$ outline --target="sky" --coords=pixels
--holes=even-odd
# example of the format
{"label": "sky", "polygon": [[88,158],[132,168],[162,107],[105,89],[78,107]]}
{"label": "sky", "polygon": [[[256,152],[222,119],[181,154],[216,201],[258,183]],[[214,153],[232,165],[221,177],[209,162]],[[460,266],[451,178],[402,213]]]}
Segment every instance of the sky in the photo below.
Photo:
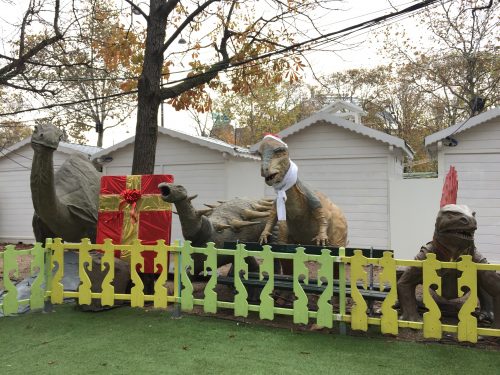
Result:
{"label": "sky", "polygon": [[[381,44],[374,39],[375,30],[371,30],[348,41],[354,45],[336,53],[315,52],[307,55],[308,59],[314,67],[315,74],[328,74],[353,68],[367,68],[374,67],[385,62],[379,51]],[[393,6],[399,9],[410,5],[415,1],[403,0],[348,0],[341,4],[342,11],[333,11],[321,16],[322,32],[332,32],[363,21],[374,18],[393,11]],[[164,126],[190,134],[196,134],[195,122],[187,111],[176,111],[165,103],[164,108]],[[135,113],[126,126],[108,130],[104,136],[104,146],[109,147],[135,134]],[[305,80],[310,83],[314,82],[312,74],[306,72]],[[96,135],[90,132],[89,137],[90,143],[95,142]],[[412,20],[405,20],[405,27],[412,27]]]}
{"label": "sky", "polygon": [[[353,68],[373,67],[384,62],[379,50],[381,46],[375,37],[376,28],[368,31],[348,40],[351,45],[347,49],[336,52],[313,52],[306,55],[308,60],[314,68],[315,75],[329,74]],[[345,0],[337,6],[342,10],[324,11],[316,16],[321,30],[324,33],[335,31],[394,11],[394,8],[400,9],[408,6],[415,2],[410,0]],[[187,111],[175,111],[168,104],[164,104],[164,120],[165,126],[191,134],[195,134],[195,125],[194,121]],[[106,130],[104,134],[104,147],[109,147],[135,134],[135,112],[125,125]],[[3,9],[0,20],[19,18],[22,14],[22,9],[26,6],[27,0],[14,2],[7,8]],[[88,134],[88,144],[95,145],[97,138],[95,132],[91,130]],[[0,31],[4,37],[10,32],[5,22],[0,22]],[[305,78],[306,82],[313,83],[313,75],[306,71]],[[404,23],[405,27],[412,27],[411,21],[407,19]],[[36,113],[31,113],[30,117],[36,117]],[[116,0],[123,4],[123,0]]]}

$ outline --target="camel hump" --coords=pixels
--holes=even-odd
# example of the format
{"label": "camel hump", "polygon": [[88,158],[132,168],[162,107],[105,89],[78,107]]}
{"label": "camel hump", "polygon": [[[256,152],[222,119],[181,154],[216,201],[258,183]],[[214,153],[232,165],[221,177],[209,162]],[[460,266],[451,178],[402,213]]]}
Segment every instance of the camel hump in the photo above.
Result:
{"label": "camel hump", "polygon": [[56,192],[61,202],[66,205],[71,213],[76,216],[85,221],[93,223],[97,222],[98,201],[101,175],[86,157],[80,154],[71,154],[68,158],[61,166],[55,175],[55,180]]}

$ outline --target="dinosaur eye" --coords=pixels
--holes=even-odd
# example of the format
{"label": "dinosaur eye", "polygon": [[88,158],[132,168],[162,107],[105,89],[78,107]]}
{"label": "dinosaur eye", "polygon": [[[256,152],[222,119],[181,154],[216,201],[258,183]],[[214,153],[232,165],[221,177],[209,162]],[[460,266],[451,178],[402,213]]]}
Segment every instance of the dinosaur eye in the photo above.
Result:
{"label": "dinosaur eye", "polygon": [[277,148],[279,149],[274,150],[273,155],[275,157],[282,157],[286,155],[286,149],[281,148]]}

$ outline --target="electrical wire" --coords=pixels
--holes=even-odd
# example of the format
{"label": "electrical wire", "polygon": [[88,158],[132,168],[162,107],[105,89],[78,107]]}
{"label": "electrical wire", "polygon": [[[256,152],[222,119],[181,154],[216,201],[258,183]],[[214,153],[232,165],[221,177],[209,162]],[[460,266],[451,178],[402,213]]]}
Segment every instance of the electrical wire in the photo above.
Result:
{"label": "electrical wire", "polygon": [[[28,170],[31,170],[31,168],[24,165],[20,163],[14,159],[12,158],[2,150],[0,150],[0,153],[5,157],[16,164]],[[19,155],[18,153],[17,155]],[[31,160],[30,158],[29,160]]]}
{"label": "electrical wire", "polygon": [[[437,2],[439,0],[427,0],[403,9],[399,11],[388,14],[354,25],[313,38],[284,47],[275,51],[270,52],[238,62],[232,64],[229,69],[224,69],[224,71],[231,71],[237,68],[250,63],[275,56],[285,55],[289,52],[303,52],[310,51],[316,43],[325,43],[326,39],[329,43],[333,43],[343,36],[350,35],[360,30],[368,29],[374,27],[387,20],[406,14],[414,13],[418,10],[421,11],[427,7]],[[48,105],[27,109],[9,112],[0,113],[0,116],[5,116],[58,107],[62,107],[91,101],[102,100],[134,94],[139,90],[132,90],[130,91],[75,101],[59,103],[55,103]],[[169,82],[162,86],[167,87],[177,83],[186,82],[207,73],[203,72],[196,75]],[[336,37],[330,40],[327,39],[334,36]]]}

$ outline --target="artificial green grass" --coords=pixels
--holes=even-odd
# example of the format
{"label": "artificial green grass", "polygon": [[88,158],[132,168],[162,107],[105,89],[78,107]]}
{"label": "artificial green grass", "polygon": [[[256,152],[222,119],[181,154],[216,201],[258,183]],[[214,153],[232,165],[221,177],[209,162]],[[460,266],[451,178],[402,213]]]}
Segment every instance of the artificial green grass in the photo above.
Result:
{"label": "artificial green grass", "polygon": [[210,374],[455,374],[495,374],[500,367],[500,353],[496,351],[450,345],[401,342],[394,339],[345,336],[268,327],[213,318],[185,315],[180,319],[172,319],[169,312],[143,309],[121,308],[99,313],[87,313],[76,311],[73,305],[55,306],[54,313],[31,313],[16,317],[0,318],[0,374]]}

